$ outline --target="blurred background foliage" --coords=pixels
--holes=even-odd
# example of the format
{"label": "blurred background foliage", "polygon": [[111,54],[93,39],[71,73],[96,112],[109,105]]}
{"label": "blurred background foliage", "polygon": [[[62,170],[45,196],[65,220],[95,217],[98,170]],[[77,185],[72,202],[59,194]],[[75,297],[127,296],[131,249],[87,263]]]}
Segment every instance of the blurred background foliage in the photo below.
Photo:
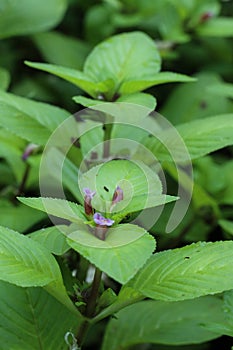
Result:
{"label": "blurred background foliage", "polygon": [[[232,113],[233,84],[232,53],[233,22],[232,18],[233,8],[233,1],[207,0],[108,0],[103,1],[85,0],[26,0],[16,1],[0,0],[0,100],[5,99],[4,91],[35,100],[50,103],[73,113],[83,108],[72,100],[73,96],[83,94],[77,87],[56,77],[40,71],[35,71],[23,64],[25,60],[51,63],[81,70],[86,57],[96,44],[115,34],[138,30],[147,33],[155,42],[162,58],[162,69],[197,77],[197,82],[185,84],[166,84],[147,89],[157,100],[157,110],[175,125],[215,115]],[[233,239],[233,177],[233,147],[228,147],[193,162],[195,184],[192,203],[183,221],[170,236],[165,233],[166,222],[174,204],[166,205],[162,215],[152,230],[158,240],[158,250],[172,248],[200,240],[210,240]],[[42,148],[38,147],[25,163],[22,157],[29,142],[1,127],[0,132],[0,221],[1,225],[26,233],[48,224],[46,215],[17,203],[15,196],[21,194],[39,196],[39,165]],[[190,347],[140,346],[137,349],[210,349],[209,344]],[[168,177],[168,194],[176,194],[176,183],[171,169],[165,167]],[[91,345],[93,340],[90,335]]]}

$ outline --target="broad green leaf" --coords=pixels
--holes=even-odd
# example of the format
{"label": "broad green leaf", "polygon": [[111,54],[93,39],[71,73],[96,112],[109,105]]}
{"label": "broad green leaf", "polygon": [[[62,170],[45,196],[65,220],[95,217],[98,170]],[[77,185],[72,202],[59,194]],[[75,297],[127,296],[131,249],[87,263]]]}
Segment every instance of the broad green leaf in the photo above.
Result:
{"label": "broad green leaf", "polygon": [[233,337],[233,290],[229,290],[231,291],[226,291],[223,295],[223,303],[222,310],[224,315],[223,319],[214,320],[210,319],[210,322],[205,325],[205,328],[209,330],[217,333],[221,333],[228,336]]}
{"label": "broad green leaf", "polygon": [[163,72],[155,74],[152,73],[150,77],[148,75],[146,78],[138,79],[135,77],[128,81],[127,80],[123,82],[119,90],[120,93],[125,94],[133,93],[139,91],[144,90],[150,87],[161,84],[172,82],[192,82],[196,80],[195,78],[192,78],[185,75],[171,72]]}
{"label": "broad green leaf", "polygon": [[[193,120],[220,114],[232,112],[232,103],[222,94],[218,94],[218,99],[216,96],[217,91],[212,91],[212,87],[220,86],[224,84],[221,78],[216,73],[202,72],[194,76],[197,78],[197,82],[188,84],[182,84],[176,87],[169,95],[163,107],[160,111],[161,114],[167,118],[174,124],[181,124]],[[220,90],[224,92],[224,89]]]}
{"label": "broad green leaf", "polygon": [[198,27],[197,27],[196,31],[198,35],[203,36],[224,37],[232,37],[233,35],[233,22],[232,18],[224,17],[218,17],[220,18],[216,18],[210,19]]}
{"label": "broad green leaf", "polygon": [[233,84],[227,83],[221,83],[220,81],[220,83],[213,85],[209,86],[207,90],[208,91],[213,94],[217,96],[223,96],[231,98],[233,98]]}
{"label": "broad green leaf", "polygon": [[151,343],[175,345],[180,345],[205,342],[220,337],[221,333],[212,332],[204,328],[204,325],[209,323],[210,320],[224,320],[223,313],[221,309],[222,301],[215,297],[203,297],[192,301],[172,302],[150,301],[143,301],[127,307],[116,314],[116,318],[112,318],[109,323],[105,335],[103,344],[101,350],[112,349],[110,350],[124,349],[136,344],[147,343]]}
{"label": "broad green leaf", "polygon": [[35,101],[25,98],[17,96],[16,95],[0,91],[0,102],[9,105],[26,114],[44,126],[48,129],[53,132],[56,127],[60,125],[70,114],[66,111],[62,109],[48,104]]}
{"label": "broad green leaf", "polygon": [[10,75],[8,71],[4,68],[0,67],[0,90],[7,90],[8,87],[10,82]]}
{"label": "broad green leaf", "polygon": [[34,198],[18,197],[18,200],[23,203],[35,209],[45,212],[49,215],[51,215],[65,219],[75,223],[79,223],[87,219],[84,215],[84,210],[82,206],[72,202],[63,199],[49,198],[42,198],[44,197]]}
{"label": "broad green leaf", "polygon": [[35,287],[42,286],[51,294],[73,312],[78,313],[68,296],[64,287],[60,270],[58,265],[55,259],[50,252],[39,243],[17,232],[0,226],[0,253],[1,257],[0,262],[0,280],[2,280],[23,287]]}
{"label": "broad green leaf", "polygon": [[156,101],[155,97],[149,94],[136,92],[136,93],[125,94],[119,97],[116,102],[120,102],[131,103],[137,105],[141,105],[146,107],[150,109],[150,110],[154,110],[156,107],[157,102]]}
{"label": "broad green leaf", "polygon": [[76,69],[82,69],[83,64],[87,55],[89,51],[89,45],[76,38],[71,37],[55,31],[51,31],[37,34],[32,37],[33,40],[42,54],[46,61],[50,63],[65,66]]}
{"label": "broad green leaf", "polygon": [[44,286],[55,280],[57,280],[61,278],[59,269],[55,259],[48,251],[38,243],[25,236],[20,234],[15,231],[2,227],[0,227],[1,255],[1,264],[0,279],[23,287],[34,286]]}
{"label": "broad green leaf", "polygon": [[231,235],[233,235],[233,222],[228,220],[222,220],[224,219],[220,220],[219,219],[218,223],[224,231],[225,231]]}
{"label": "broad green leaf", "polygon": [[129,284],[133,288],[148,297],[159,300],[170,301],[176,301],[180,300],[191,299],[210,294],[216,294],[226,290],[233,289],[233,280],[231,268],[233,261],[233,241],[225,241],[223,242],[199,242],[182,248],[156,253],[139,272]]}
{"label": "broad green leaf", "polygon": [[105,240],[100,240],[91,233],[87,225],[80,225],[72,232],[68,234],[67,241],[69,245],[101,270],[120,283],[124,284],[135,275],[138,270],[143,266],[150,256],[155,248],[155,240],[145,230],[135,225],[123,224],[109,229]]}
{"label": "broad green leaf", "polygon": [[119,90],[123,82],[132,80],[141,79],[146,80],[159,71],[161,62],[159,53],[152,39],[142,32],[132,32],[130,33],[125,33],[113,36],[96,46],[89,56],[88,56],[84,66],[84,73],[87,74],[97,81],[101,81],[108,80],[112,81],[114,85],[111,90],[111,95],[112,95]]}
{"label": "broad green leaf", "polygon": [[[26,165],[22,160],[23,149],[21,151],[19,146],[18,148],[17,141],[15,145],[14,143],[14,135],[10,133],[8,133],[8,131],[4,129],[0,129],[0,136],[1,140],[0,145],[0,157],[6,160],[6,161],[9,165],[10,166],[15,177],[18,183],[22,182],[22,177],[25,170]],[[15,136],[16,140],[18,136]]]}
{"label": "broad green leaf", "polygon": [[[156,106],[156,98],[151,95],[143,93],[136,93],[132,94],[129,94],[120,96],[114,103],[120,102],[131,103],[135,104],[136,105],[140,105],[148,107],[150,110],[154,110]],[[102,100],[96,100],[84,97],[85,96],[76,96],[72,99],[77,103],[78,103],[86,107],[89,107],[106,103]]]}
{"label": "broad green leaf", "polygon": [[108,89],[108,85],[106,85],[106,82],[99,82],[86,73],[81,72],[81,71],[61,66],[49,64],[39,63],[26,61],[25,63],[30,67],[38,69],[55,75],[72,83],[80,88],[86,92],[93,97],[97,97],[100,92],[106,92]]}
{"label": "broad green leaf", "polygon": [[35,0],[23,0],[19,2],[15,1],[1,0],[0,23],[0,38],[6,38],[12,36],[29,34],[44,31],[49,29],[57,25],[61,20],[65,12],[66,8],[67,0],[51,0],[48,2],[45,0],[39,2]]}
{"label": "broad green leaf", "polygon": [[66,344],[64,340],[64,335],[69,331],[75,332],[79,321],[78,317],[69,311],[60,303],[41,288],[23,288],[10,284],[6,282],[0,281],[0,296],[1,300],[0,311],[0,328],[1,350],[18,350],[22,349],[27,350],[62,350],[66,348]]}
{"label": "broad green leaf", "polygon": [[103,104],[104,102],[104,101],[100,99],[101,100],[99,100],[88,98],[84,96],[74,96],[72,99],[77,103],[83,105],[85,107],[89,107],[94,106],[98,104]]}
{"label": "broad green leaf", "polygon": [[[217,150],[233,144],[233,114],[225,114],[212,117],[209,117],[202,120],[195,120],[191,122],[183,124],[177,126],[177,130],[186,145],[190,158],[195,159],[203,156]],[[144,141],[144,145],[149,148],[158,159],[166,161],[172,161],[171,156],[168,152],[168,149],[172,149],[176,156],[176,161],[180,162],[187,161],[187,154],[183,153],[184,146],[179,142],[178,144],[172,137],[174,131],[172,129],[165,132],[161,132],[159,136],[160,138],[160,143],[158,140],[146,137]]]}
{"label": "broad green leaf", "polygon": [[45,127],[25,113],[10,105],[0,102],[0,107],[1,111],[0,118],[0,125],[15,134],[30,142],[33,142],[39,145],[45,145],[50,137],[51,132]]}
{"label": "broad green leaf", "polygon": [[27,236],[38,242],[46,248],[52,253],[56,255],[62,255],[71,248],[69,246],[66,242],[66,239],[64,235],[64,230],[66,230],[67,226],[63,225],[56,225],[58,226],[47,227],[49,228],[44,228],[34,232],[31,233]]}
{"label": "broad green leaf", "polygon": [[31,227],[45,218],[46,216],[45,214],[25,206],[21,204],[16,206],[14,205],[10,202],[2,199],[0,202],[0,222],[2,226],[8,227],[13,230],[20,231],[18,232],[23,232],[27,230]]}
{"label": "broad green leaf", "polygon": [[[115,212],[127,214],[128,213],[140,210],[153,206],[160,205],[166,202],[166,196],[162,194],[162,184],[157,174],[144,164],[141,162],[134,162],[127,160],[113,160],[97,166],[82,175],[79,180],[80,190],[87,187],[96,192],[92,202],[93,207],[97,210],[103,212]],[[112,205],[112,199],[117,185],[123,190],[123,200],[113,206]],[[158,200],[159,204],[155,202]]]}

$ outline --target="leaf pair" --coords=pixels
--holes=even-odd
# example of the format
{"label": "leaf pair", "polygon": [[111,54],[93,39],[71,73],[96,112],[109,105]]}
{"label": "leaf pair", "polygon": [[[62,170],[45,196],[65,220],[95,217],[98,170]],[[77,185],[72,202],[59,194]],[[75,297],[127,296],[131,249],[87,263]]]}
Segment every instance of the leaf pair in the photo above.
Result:
{"label": "leaf pair", "polygon": [[[71,69],[65,67],[48,64],[25,62],[31,67],[36,68],[56,75],[76,85],[95,99],[94,104],[98,103],[98,99],[110,101],[118,98],[123,95],[128,95],[126,101],[139,104],[141,99],[143,105],[155,107],[155,102],[152,102],[151,97],[137,92],[158,84],[176,81],[193,81],[193,79],[181,74],[168,72],[158,73],[160,71],[161,61],[159,53],[153,41],[145,34],[141,32],[133,32],[117,35],[108,39],[97,45],[89,55],[86,60],[82,71]],[[88,107],[92,102],[79,97],[74,99]],[[138,95],[134,96],[135,92]],[[120,101],[125,102],[125,100]]]}

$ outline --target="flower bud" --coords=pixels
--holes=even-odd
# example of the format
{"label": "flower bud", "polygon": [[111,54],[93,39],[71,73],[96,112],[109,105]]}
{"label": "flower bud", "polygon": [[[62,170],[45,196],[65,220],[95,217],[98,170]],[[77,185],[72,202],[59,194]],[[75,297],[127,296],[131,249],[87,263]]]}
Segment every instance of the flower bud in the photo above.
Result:
{"label": "flower bud", "polygon": [[91,203],[91,202],[93,198],[96,193],[95,191],[92,191],[88,188],[84,188],[83,191],[85,195],[84,200],[84,207],[86,215],[92,215],[93,213],[93,209]]}

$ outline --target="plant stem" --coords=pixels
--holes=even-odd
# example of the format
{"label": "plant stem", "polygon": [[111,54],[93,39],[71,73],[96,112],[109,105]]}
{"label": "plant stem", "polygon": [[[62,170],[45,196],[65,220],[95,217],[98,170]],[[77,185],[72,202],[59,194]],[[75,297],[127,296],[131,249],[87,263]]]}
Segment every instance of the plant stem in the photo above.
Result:
{"label": "plant stem", "polygon": [[112,125],[111,120],[108,120],[106,116],[106,120],[103,126],[104,130],[104,137],[103,154],[103,158],[105,159],[109,157],[110,153],[110,143],[111,135],[113,124]]}
{"label": "plant stem", "polygon": [[116,302],[112,304],[101,312],[91,320],[91,323],[96,323],[109,316],[112,315],[122,309],[137,302],[145,299],[145,297],[141,295],[139,295],[130,298],[121,302]]}
{"label": "plant stem", "polygon": [[[101,280],[102,272],[97,268],[96,268],[94,277],[91,290],[90,296],[89,296],[86,308],[85,313],[84,315],[88,318],[90,318],[94,315],[95,311],[97,298],[98,296],[99,288]],[[77,341],[79,346],[81,346],[82,345],[88,330],[90,324],[89,320],[85,320],[81,325],[78,332],[77,337]]]}

